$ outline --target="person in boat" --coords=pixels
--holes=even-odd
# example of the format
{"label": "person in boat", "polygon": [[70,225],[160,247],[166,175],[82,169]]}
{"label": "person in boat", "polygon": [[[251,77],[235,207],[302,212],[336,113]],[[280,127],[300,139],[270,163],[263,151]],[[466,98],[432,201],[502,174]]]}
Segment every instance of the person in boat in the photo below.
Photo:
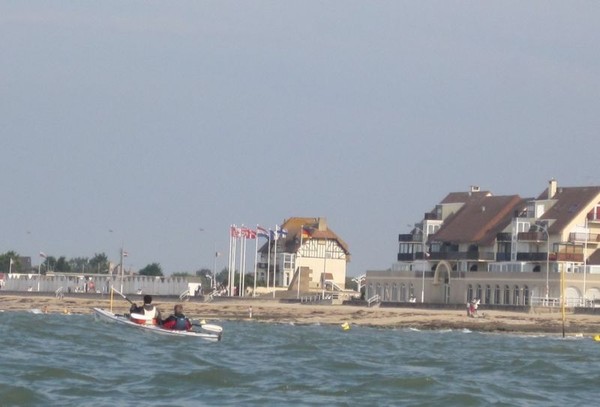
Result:
{"label": "person in boat", "polygon": [[162,322],[162,327],[166,329],[177,330],[191,330],[192,326],[191,322],[183,313],[183,307],[180,303],[174,306],[174,313]]}
{"label": "person in boat", "polygon": [[146,316],[146,321],[150,321],[153,325],[161,323],[161,316],[160,312],[156,306],[152,305],[152,295],[144,295],[144,304],[140,307],[133,303],[130,309],[130,314],[140,314]]}

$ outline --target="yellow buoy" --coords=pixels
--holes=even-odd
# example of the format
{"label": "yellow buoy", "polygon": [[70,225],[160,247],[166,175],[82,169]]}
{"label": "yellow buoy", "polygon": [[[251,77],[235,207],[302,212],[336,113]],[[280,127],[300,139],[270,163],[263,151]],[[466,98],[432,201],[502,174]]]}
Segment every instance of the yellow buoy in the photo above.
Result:
{"label": "yellow buoy", "polygon": [[350,326],[348,322],[344,322],[341,326],[344,331],[350,330]]}
{"label": "yellow buoy", "polygon": [[593,338],[594,341],[600,342],[600,334],[596,334]]}

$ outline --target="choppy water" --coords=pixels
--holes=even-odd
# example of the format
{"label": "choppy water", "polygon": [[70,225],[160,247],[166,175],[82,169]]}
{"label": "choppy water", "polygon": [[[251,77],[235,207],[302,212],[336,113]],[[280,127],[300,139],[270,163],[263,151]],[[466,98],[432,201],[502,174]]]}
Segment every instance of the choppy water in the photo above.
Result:
{"label": "choppy water", "polygon": [[544,406],[597,404],[600,393],[600,344],[588,338],[563,339],[555,336],[530,336],[483,334],[466,331],[427,331],[376,329],[355,327],[345,332],[338,326],[317,326],[267,325],[259,323],[222,322],[225,332],[223,342],[211,343],[190,338],[174,338],[155,335],[98,321],[91,315],[38,315],[22,312],[0,313],[0,406],[189,406],[210,405],[277,406],[281,405],[390,406]]}

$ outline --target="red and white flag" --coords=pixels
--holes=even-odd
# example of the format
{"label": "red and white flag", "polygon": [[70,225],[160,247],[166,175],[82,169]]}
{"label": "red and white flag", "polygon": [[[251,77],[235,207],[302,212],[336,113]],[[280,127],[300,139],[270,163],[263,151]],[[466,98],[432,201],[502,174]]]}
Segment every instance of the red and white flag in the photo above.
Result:
{"label": "red and white flag", "polygon": [[241,237],[241,228],[237,228],[236,226],[231,226],[230,231],[230,232],[231,237],[237,238]]}

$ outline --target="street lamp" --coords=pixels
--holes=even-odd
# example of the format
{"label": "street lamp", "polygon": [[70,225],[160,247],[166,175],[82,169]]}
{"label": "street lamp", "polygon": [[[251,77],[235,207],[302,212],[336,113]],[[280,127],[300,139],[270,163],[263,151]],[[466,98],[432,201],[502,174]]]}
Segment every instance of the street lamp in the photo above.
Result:
{"label": "street lamp", "polygon": [[214,280],[213,278],[210,274],[206,273],[208,274],[205,274],[205,277],[209,279],[210,279],[211,287],[211,289],[214,288],[214,282],[213,284]]}
{"label": "street lamp", "polygon": [[547,227],[542,226],[536,223],[537,224],[535,224],[538,229],[541,229],[545,232],[546,236],[547,243],[546,262],[546,291],[545,296],[547,302],[549,299],[549,250],[550,246],[549,239],[549,235]]}
{"label": "street lamp", "polygon": [[[416,226],[406,225],[408,226],[418,230],[421,232],[422,239],[422,243],[423,257],[422,262],[425,262],[426,249],[426,235],[424,231],[420,228]],[[422,264],[422,282],[421,299],[421,303],[424,303],[424,296],[425,274],[425,266],[426,265]]]}

